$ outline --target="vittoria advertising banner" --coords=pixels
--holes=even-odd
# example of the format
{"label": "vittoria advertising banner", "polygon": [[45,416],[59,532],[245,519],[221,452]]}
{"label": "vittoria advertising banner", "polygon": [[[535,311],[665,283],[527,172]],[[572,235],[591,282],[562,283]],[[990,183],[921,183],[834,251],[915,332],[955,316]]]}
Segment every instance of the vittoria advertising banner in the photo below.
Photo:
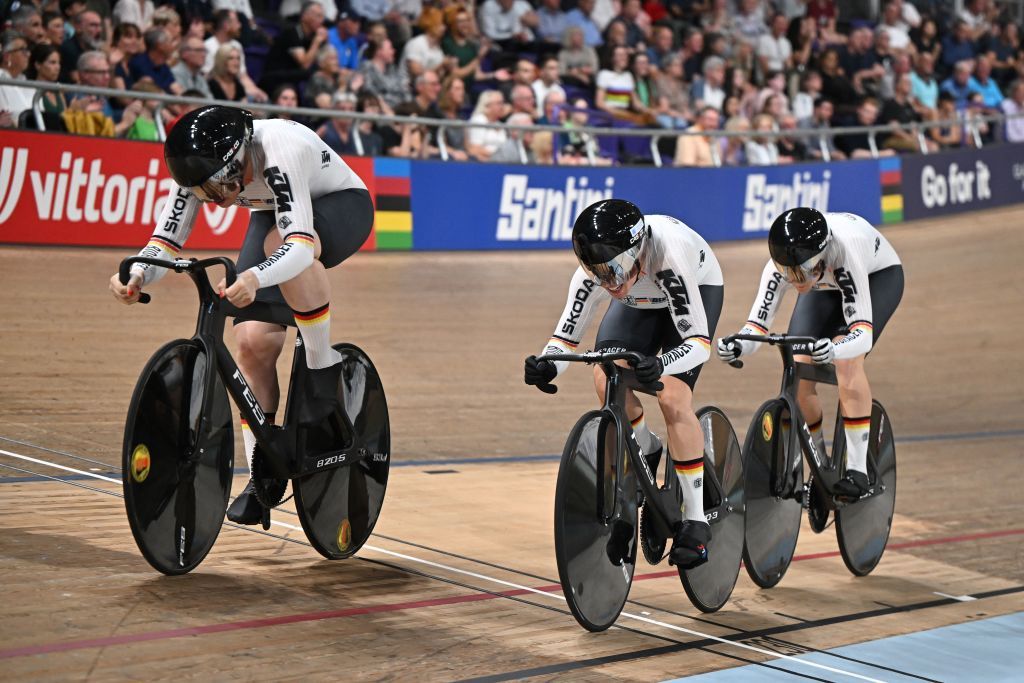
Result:
{"label": "vittoria advertising banner", "polygon": [[[0,131],[0,243],[141,247],[146,243],[173,184],[163,161],[161,144],[90,137],[17,131]],[[224,209],[211,204],[204,204],[187,244],[186,249],[237,250],[241,245],[249,220],[249,210],[235,206]],[[367,183],[373,195],[373,161],[368,159],[345,159]]]}

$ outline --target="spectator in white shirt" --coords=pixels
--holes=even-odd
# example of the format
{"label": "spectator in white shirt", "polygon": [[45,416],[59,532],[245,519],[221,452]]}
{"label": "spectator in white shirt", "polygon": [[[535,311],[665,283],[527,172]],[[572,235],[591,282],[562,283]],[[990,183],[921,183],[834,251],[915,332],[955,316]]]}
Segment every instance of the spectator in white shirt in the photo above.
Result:
{"label": "spectator in white shirt", "polygon": [[445,56],[441,48],[441,41],[446,31],[446,27],[441,15],[430,15],[424,19],[424,33],[409,40],[404,47],[401,60],[401,65],[408,75],[410,82],[427,70],[437,71],[444,62]]}
{"label": "spectator in white shirt", "polygon": [[542,61],[539,73],[539,77],[533,82],[532,87],[538,107],[537,114],[539,116],[543,114],[543,108],[549,93],[556,91],[561,92],[564,98],[565,94],[564,89],[559,82],[559,61],[557,57],[549,56]]}
{"label": "spectator in white shirt", "polygon": [[479,12],[480,28],[482,33],[496,43],[519,42],[519,43],[532,41],[534,37],[532,29],[539,25],[539,20],[530,3],[525,0],[486,0],[481,7]]}
{"label": "spectator in white shirt", "polygon": [[792,67],[792,46],[786,35],[788,27],[788,22],[784,14],[778,13],[771,18],[770,33],[760,36],[757,43],[756,52],[762,68],[765,72],[776,71],[785,71]]}
{"label": "spectator in white shirt", "polygon": [[888,34],[890,49],[899,52],[907,50],[911,45],[909,33],[909,28],[902,19],[899,0],[892,0],[883,7],[882,19],[876,31]]}
{"label": "spectator in white shirt", "polygon": [[116,24],[125,23],[130,23],[135,25],[144,31],[150,27],[155,9],[154,3],[150,0],[119,0],[113,7],[112,15]]}

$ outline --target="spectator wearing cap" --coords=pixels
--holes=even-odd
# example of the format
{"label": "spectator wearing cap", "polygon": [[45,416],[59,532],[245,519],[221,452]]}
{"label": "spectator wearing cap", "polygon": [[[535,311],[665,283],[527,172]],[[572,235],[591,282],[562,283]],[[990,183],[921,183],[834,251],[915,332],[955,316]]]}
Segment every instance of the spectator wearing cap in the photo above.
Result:
{"label": "spectator wearing cap", "polygon": [[22,4],[18,9],[11,13],[11,26],[27,43],[29,49],[46,39],[46,33],[39,10],[31,4]]}
{"label": "spectator wearing cap", "polygon": [[338,63],[341,69],[349,71],[355,71],[359,65],[361,50],[365,38],[360,32],[360,17],[348,8],[339,10],[335,24],[328,32],[328,41],[335,49]]}
{"label": "spectator wearing cap", "polygon": [[70,83],[74,81],[72,76],[79,59],[84,52],[102,49],[102,20],[98,13],[91,11],[83,11],[74,16],[74,36],[66,40],[61,46],[62,71],[60,81],[64,83]]}
{"label": "spectator wearing cap", "polygon": [[601,30],[592,17],[596,0],[578,0],[576,8],[569,11],[566,15],[567,27],[577,27],[582,31],[584,45],[594,48],[603,44]]}
{"label": "spectator wearing cap", "polygon": [[785,15],[778,13],[771,18],[770,32],[764,34],[759,37],[756,46],[756,53],[761,67],[764,72],[779,71],[787,71],[792,67],[793,57],[792,45],[786,35],[788,24]]}
{"label": "spectator wearing cap", "polygon": [[175,80],[182,90],[194,90],[200,92],[202,97],[213,98],[208,84],[202,72],[202,68],[206,60],[206,48],[202,39],[191,35],[183,41],[179,51],[180,58],[177,64],[170,68]]}
{"label": "spectator wearing cap", "polygon": [[168,61],[174,53],[175,47],[170,35],[164,29],[152,29],[145,32],[143,36],[145,51],[132,59],[129,64],[129,74],[132,84],[143,78],[148,78],[165,92],[172,94],[179,94],[185,89],[177,84],[173,73],[168,65]]}
{"label": "spectator wearing cap", "polygon": [[130,23],[140,27],[150,27],[155,9],[154,3],[150,0],[118,0],[113,8],[112,16],[116,24],[126,23]]}
{"label": "spectator wearing cap", "polygon": [[429,70],[438,70],[443,65],[445,58],[444,53],[441,48],[441,41],[447,30],[442,17],[434,14],[426,23],[423,33],[411,39],[405,44],[402,55],[400,68],[406,72],[410,81]]}

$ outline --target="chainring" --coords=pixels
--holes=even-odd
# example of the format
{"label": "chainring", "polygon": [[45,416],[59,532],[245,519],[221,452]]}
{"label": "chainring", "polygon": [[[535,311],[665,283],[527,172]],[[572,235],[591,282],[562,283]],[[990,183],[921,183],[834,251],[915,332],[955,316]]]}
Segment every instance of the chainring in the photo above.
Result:
{"label": "chainring", "polygon": [[646,560],[650,565],[657,565],[665,558],[666,539],[659,539],[654,536],[652,525],[648,520],[647,506],[646,502],[640,509],[639,528],[639,537],[641,549]]}
{"label": "chainring", "polygon": [[282,502],[289,480],[263,476],[263,455],[258,444],[254,447],[251,470],[251,480],[257,500],[266,508],[274,508]]}

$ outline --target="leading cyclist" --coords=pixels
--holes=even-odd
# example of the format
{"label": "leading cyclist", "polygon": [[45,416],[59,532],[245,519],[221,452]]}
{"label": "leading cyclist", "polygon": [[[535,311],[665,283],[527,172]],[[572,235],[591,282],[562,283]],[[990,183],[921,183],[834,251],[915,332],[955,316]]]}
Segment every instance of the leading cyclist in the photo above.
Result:
{"label": "leading cyclist", "polygon": [[[707,561],[711,531],[703,510],[703,435],[692,406],[692,392],[704,362],[710,357],[710,342],[720,315],[724,292],[722,273],[714,253],[702,237],[677,219],[664,215],[644,215],[634,204],[618,198],[597,202],[584,210],[573,225],[572,242],[579,264],[570,283],[566,307],[543,354],[574,353],[599,303],[610,295],[613,299],[598,329],[596,349],[607,351],[636,351],[646,356],[635,368],[637,379],[646,385],[660,379],[664,386],[657,396],[666,422],[670,456],[683,493],[683,521],[675,528],[670,563],[689,569]],[[661,457],[662,443],[646,426],[642,405],[632,391],[628,391],[626,408],[639,444],[653,472]],[[548,385],[569,365],[565,362],[540,361],[531,355],[525,361],[525,382],[530,385]],[[594,379],[599,400],[604,403],[604,371],[595,366]]]}
{"label": "leading cyclist", "polygon": [[[796,208],[784,212],[772,223],[768,238],[770,258],[763,270],[760,285],[747,322],[740,332],[744,334],[767,334],[785,292],[792,287],[799,295],[789,324],[788,335],[816,337],[810,357],[796,356],[797,361],[835,364],[847,446],[846,475],[834,487],[835,494],[845,500],[855,500],[870,490],[866,464],[872,397],[864,366],[865,356],[871,351],[902,298],[904,277],[901,261],[887,239],[864,218],[850,213],[823,213],[811,208]],[[814,382],[800,380],[797,390],[798,403],[811,429],[816,448],[825,453],[822,431],[822,410]],[[759,343],[738,340],[726,345],[721,338],[716,345],[719,358],[726,363],[758,349]]]}
{"label": "leading cyclist", "polygon": [[[244,309],[255,301],[287,304],[302,335],[307,365],[311,370],[310,395],[302,421],[316,423],[336,407],[340,357],[330,344],[330,286],[326,272],[356,252],[368,237],[375,211],[366,186],[353,170],[312,131],[289,120],[254,120],[248,111],[221,106],[206,106],[183,116],[171,131],[164,146],[164,157],[174,183],[147,246],[139,252],[139,256],[175,260],[186,242],[203,202],[251,208],[250,222],[237,262],[238,278],[230,287],[223,278],[215,289],[243,313],[235,321],[239,367],[271,423],[281,398],[276,363],[285,342],[286,329],[281,325],[245,319]],[[144,288],[163,277],[166,269],[135,263],[128,284],[122,284],[115,273],[109,284],[115,297],[128,305],[137,302]],[[262,510],[250,482],[228,510],[228,519],[243,524],[258,524]],[[242,432],[247,461],[251,469],[255,438],[243,419]]]}

